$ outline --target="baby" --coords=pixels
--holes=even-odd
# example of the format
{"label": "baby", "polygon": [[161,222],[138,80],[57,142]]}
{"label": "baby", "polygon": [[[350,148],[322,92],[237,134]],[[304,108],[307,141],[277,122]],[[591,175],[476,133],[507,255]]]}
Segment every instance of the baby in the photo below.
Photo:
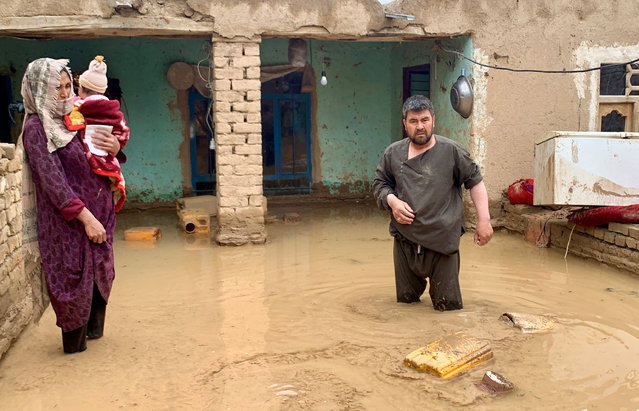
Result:
{"label": "baby", "polygon": [[103,94],[107,88],[107,67],[103,57],[98,55],[90,62],[88,70],[79,76],[78,98],[74,103],[74,109],[65,119],[70,130],[80,130],[80,137],[83,142],[89,165],[96,174],[108,177],[112,183],[112,188],[115,205],[115,211],[119,211],[126,199],[125,182],[121,171],[120,162],[111,152],[103,156],[92,153],[85,139],[85,127],[89,125],[105,125],[112,126],[112,134],[117,137],[122,150],[129,138],[129,129],[124,120],[124,116],[120,110],[120,103],[116,100],[110,100]]}

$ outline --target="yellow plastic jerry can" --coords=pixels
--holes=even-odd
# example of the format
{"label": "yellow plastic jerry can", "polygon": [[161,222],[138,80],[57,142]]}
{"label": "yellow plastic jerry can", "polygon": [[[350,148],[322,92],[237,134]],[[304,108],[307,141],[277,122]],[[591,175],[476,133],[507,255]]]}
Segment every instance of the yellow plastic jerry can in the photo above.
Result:
{"label": "yellow plastic jerry can", "polygon": [[186,209],[182,210],[178,213],[183,230],[187,233],[195,233],[210,232],[210,215],[208,211],[204,209]]}

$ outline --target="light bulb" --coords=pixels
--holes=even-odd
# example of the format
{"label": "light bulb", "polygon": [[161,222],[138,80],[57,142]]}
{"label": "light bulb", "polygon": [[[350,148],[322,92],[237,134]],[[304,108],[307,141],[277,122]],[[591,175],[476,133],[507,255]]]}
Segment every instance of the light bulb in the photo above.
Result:
{"label": "light bulb", "polygon": [[321,85],[325,86],[327,83],[326,71],[322,71],[321,75],[321,79],[320,81]]}

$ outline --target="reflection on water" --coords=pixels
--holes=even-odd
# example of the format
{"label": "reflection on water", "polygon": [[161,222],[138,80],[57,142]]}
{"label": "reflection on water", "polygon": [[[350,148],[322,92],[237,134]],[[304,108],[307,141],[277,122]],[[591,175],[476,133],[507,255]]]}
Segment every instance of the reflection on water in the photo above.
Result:
{"label": "reflection on water", "polygon": [[[106,337],[89,343],[87,352],[69,356],[61,353],[59,330],[49,308],[39,324],[28,329],[0,363],[0,409],[96,408],[185,409],[446,409],[469,404],[474,409],[639,409],[639,326],[639,279],[597,263],[570,257],[565,261],[561,250],[537,249],[516,236],[499,231],[489,245],[480,249],[465,235],[461,245],[464,310],[440,313],[432,309],[427,295],[422,303],[407,305],[395,303],[391,240],[388,234],[388,217],[368,203],[340,202],[285,205],[272,201],[269,207],[269,241],[264,245],[220,248],[207,236],[192,236],[180,232],[174,210],[120,213],[115,245],[117,277],[107,313]],[[448,382],[401,365],[404,355],[448,333],[460,330],[490,342],[495,358]],[[507,311],[553,316],[557,324],[549,333],[525,334],[498,319]],[[515,392],[493,397],[474,387],[488,369],[500,373],[515,384]],[[123,230],[132,226],[158,225],[164,234],[158,243],[123,242]],[[280,217],[289,211],[300,214],[301,222],[285,223]]]}

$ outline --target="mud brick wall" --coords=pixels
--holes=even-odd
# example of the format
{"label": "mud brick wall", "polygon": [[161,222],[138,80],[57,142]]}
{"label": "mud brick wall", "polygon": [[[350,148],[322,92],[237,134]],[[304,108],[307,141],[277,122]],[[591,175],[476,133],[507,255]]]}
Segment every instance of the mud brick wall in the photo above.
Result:
{"label": "mud brick wall", "polygon": [[[613,243],[618,246],[625,247],[636,250],[639,250],[639,224],[632,224],[610,223],[608,226],[608,232],[613,235],[605,236],[605,230],[599,229],[600,233],[597,233],[597,228],[593,229],[591,235],[601,239],[599,236],[603,231],[605,241]],[[586,233],[590,234],[587,228]]]}
{"label": "mud brick wall", "polygon": [[587,258],[591,258],[604,263],[639,275],[639,224],[631,224],[611,223],[607,225],[595,227],[583,227],[570,222],[565,218],[558,217],[558,213],[538,207],[523,205],[510,205],[506,199],[503,206],[505,216],[502,221],[503,227],[509,230],[522,233],[527,241],[541,247],[548,246],[557,247],[564,250],[568,248],[569,253]]}
{"label": "mud brick wall", "polygon": [[639,251],[637,247],[637,239],[611,230],[620,226],[630,226],[626,224],[610,223],[607,228],[603,226],[597,227],[582,227],[566,221],[551,221],[551,245],[565,249],[567,246],[570,253],[580,256],[595,259],[599,261],[639,275]]}
{"label": "mud brick wall", "polygon": [[264,215],[266,210],[262,187],[261,94],[259,40],[242,40],[214,39],[211,50],[214,76],[212,91],[215,129],[217,190],[218,204],[218,228],[216,239],[219,244],[239,245],[249,243],[263,243],[266,239],[266,233]]}
{"label": "mud brick wall", "polygon": [[21,178],[22,160],[21,155],[13,144],[0,143],[0,358],[7,351],[11,343],[22,331],[34,316],[34,308],[31,284],[25,273],[21,249],[22,243],[22,211]]}

